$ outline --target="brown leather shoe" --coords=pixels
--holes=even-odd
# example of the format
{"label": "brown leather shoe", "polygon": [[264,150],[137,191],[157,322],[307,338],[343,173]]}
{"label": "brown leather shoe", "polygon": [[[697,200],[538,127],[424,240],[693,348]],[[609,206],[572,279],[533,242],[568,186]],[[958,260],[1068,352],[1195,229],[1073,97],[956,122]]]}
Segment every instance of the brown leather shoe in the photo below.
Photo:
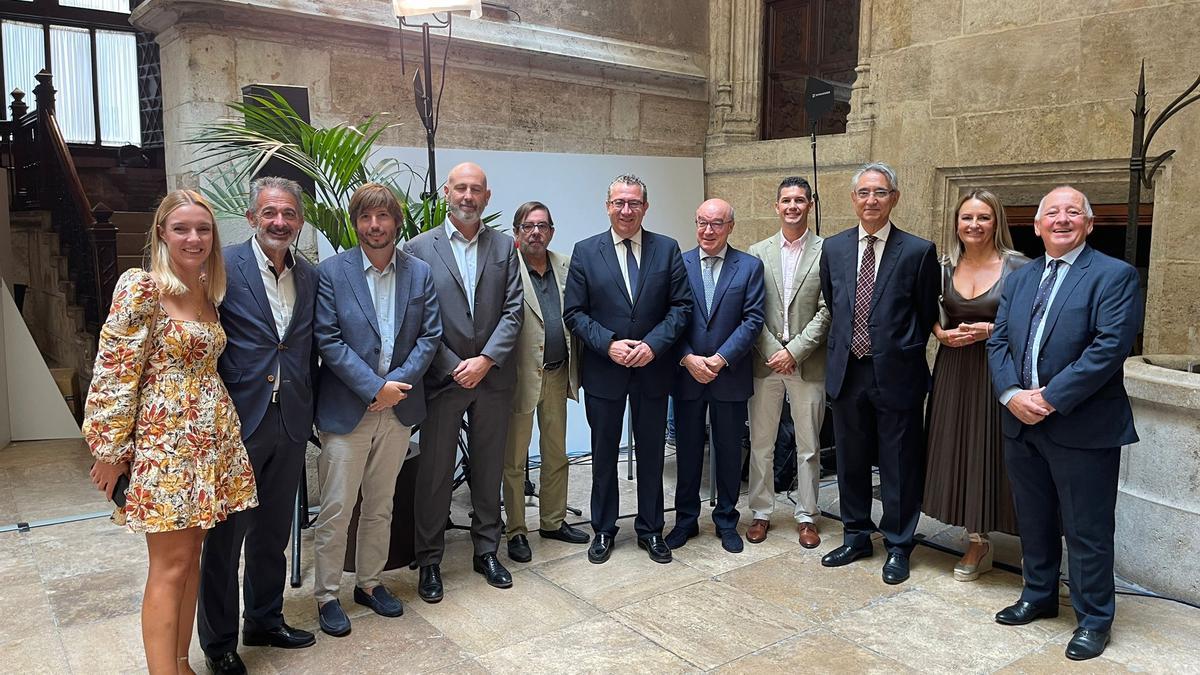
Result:
{"label": "brown leather shoe", "polygon": [[754,543],[760,543],[764,541],[770,526],[770,521],[761,519],[753,519],[747,531],[746,537],[749,542]]}
{"label": "brown leather shoe", "polygon": [[797,529],[798,531],[799,543],[805,548],[811,549],[819,546],[821,541],[818,531],[814,524],[809,522],[798,523]]}

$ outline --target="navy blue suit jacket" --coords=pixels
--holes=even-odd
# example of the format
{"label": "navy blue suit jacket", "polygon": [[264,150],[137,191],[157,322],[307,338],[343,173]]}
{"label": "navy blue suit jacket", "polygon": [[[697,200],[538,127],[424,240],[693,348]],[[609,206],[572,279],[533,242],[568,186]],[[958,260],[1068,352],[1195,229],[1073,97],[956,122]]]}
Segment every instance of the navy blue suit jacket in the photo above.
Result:
{"label": "navy blue suit jacket", "polygon": [[277,369],[279,374],[280,405],[287,435],[295,442],[306,441],[312,433],[314,397],[313,382],[316,356],[313,346],[314,303],[317,283],[315,267],[298,256],[294,256],[293,274],[296,295],[291,322],[280,339],[251,240],[223,248],[227,280],[226,294],[220,308],[220,319],[227,338],[226,347],[218,362],[218,371],[228,390],[240,419],[243,440],[249,438],[258,428],[270,403]]}
{"label": "navy blue suit jacket", "polygon": [[682,254],[693,297],[693,307],[689,324],[678,344],[676,362],[689,355],[695,354],[705,357],[718,353],[728,362],[711,383],[699,383],[683,366],[678,366],[672,395],[679,400],[695,400],[707,395],[711,400],[732,402],[749,400],[753,393],[753,365],[750,355],[764,324],[765,289],[763,264],[759,258],[728,247],[714,291],[711,314],[705,307],[700,248]]}
{"label": "navy blue suit jacket", "polygon": [[[396,253],[394,335],[381,336],[373,301],[366,279],[363,253],[359,246],[320,262],[315,325],[316,341],[322,358],[316,423],[319,430],[341,434],[349,433],[356,427],[376,394],[387,380],[413,385],[406,397],[392,408],[397,418],[406,427],[421,423],[426,414],[423,378],[433,359],[442,336],[439,307],[428,264],[398,249]],[[383,339],[392,340],[394,345],[389,371],[382,377],[375,372]]]}
{"label": "navy blue suit jacket", "polygon": [[[873,290],[872,307],[868,328],[872,344],[873,366],[877,384],[886,406],[895,410],[921,406],[931,386],[930,372],[926,359],[926,347],[931,330],[938,317],[938,298],[940,291],[940,268],[933,243],[903,231],[893,225],[883,250]],[[840,396],[850,352],[858,263],[858,230],[856,226],[825,239],[820,262],[820,276],[823,295],[831,314],[826,375],[826,391],[835,399]]]}
{"label": "navy blue suit jacket", "polygon": [[[1039,423],[1051,440],[1062,446],[1086,449],[1116,447],[1138,441],[1129,400],[1123,382],[1123,363],[1130,353],[1143,318],[1137,271],[1126,263],[1103,254],[1086,245],[1069,269],[1046,315],[1037,365],[1038,377],[1045,400],[1057,410]],[[1017,270],[1006,279],[992,337],[988,341],[989,364],[996,396],[1013,387],[1022,387],[1020,373],[1033,312],[1033,303],[1047,261],[1044,256]],[[1025,426],[1006,408],[1001,412],[1004,434],[1015,439]]]}
{"label": "navy blue suit jacket", "polygon": [[[581,351],[580,369],[582,387],[591,395],[614,400],[624,398],[634,384],[643,395],[659,398],[668,394],[674,378],[676,363],[673,347],[685,329],[691,312],[692,296],[678,244],[673,238],[643,230],[638,282],[631,301],[618,262],[610,228],[601,233],[578,242],[573,250],[564,299],[564,322],[587,348]],[[629,368],[614,363],[608,356],[609,345],[616,339],[634,339],[646,342],[656,357],[642,368]]]}

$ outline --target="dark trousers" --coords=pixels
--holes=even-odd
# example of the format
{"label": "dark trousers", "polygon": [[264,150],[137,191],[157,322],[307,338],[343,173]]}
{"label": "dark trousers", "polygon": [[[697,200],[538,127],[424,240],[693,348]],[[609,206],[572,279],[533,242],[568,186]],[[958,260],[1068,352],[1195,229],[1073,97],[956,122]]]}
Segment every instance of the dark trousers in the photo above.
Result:
{"label": "dark trousers", "polygon": [[914,546],[913,538],[919,518],[923,495],[926,447],[921,401],[915,401],[911,408],[891,409],[885,406],[876,382],[871,358],[857,359],[850,357],[840,396],[832,401],[840,506],[844,529],[844,544],[862,550],[871,548],[870,537],[876,528],[871,516],[873,495],[872,484],[872,464],[879,466],[883,514],[878,528],[884,536],[888,553],[910,554]]}
{"label": "dark trousers", "polygon": [[472,508],[471,533],[475,556],[497,552],[502,528],[500,496],[508,425],[511,413],[512,389],[495,390],[469,389],[453,386],[441,392],[427,403],[427,418],[421,423],[419,433],[420,458],[415,493],[414,553],[417,564],[423,566],[441,563],[445,546],[445,530],[449,519],[454,468],[456,464],[461,424],[465,414],[469,426],[467,451],[470,463],[469,484]]}
{"label": "dark trousers", "polygon": [[239,561],[244,543],[245,555],[243,590],[245,628],[252,630],[271,630],[282,625],[283,590],[287,573],[285,551],[289,541],[299,481],[304,467],[307,441],[297,442],[288,438],[279,405],[268,406],[260,425],[245,444],[255,475],[259,507],[235,513],[208,532],[203,547],[198,595],[197,628],[201,646],[206,654],[214,656],[236,649],[238,642],[238,582]]}
{"label": "dark trousers", "polygon": [[[667,397],[649,397],[632,390],[628,395],[632,416],[632,427],[636,450],[637,497],[638,505],[635,530],[639,538],[662,533],[664,523],[663,468]],[[591,521],[594,533],[606,533],[615,537],[618,530],[616,522],[619,515],[618,462],[626,399],[606,399],[585,392],[585,411],[591,431],[593,475],[591,495]]]}
{"label": "dark trousers", "polygon": [[1062,551],[1061,536],[1066,535],[1072,602],[1080,628],[1107,631],[1111,628],[1115,611],[1114,558],[1115,509],[1121,452],[1119,447],[1102,449],[1076,449],[1055,444],[1039,426],[1025,427],[1018,439],[1005,438],[1005,453],[1022,545],[1024,588],[1020,599],[1043,607],[1056,604]]}
{"label": "dark trousers", "polygon": [[705,432],[705,412],[710,417],[717,505],[712,514],[717,533],[736,529],[740,515],[735,507],[739,496],[741,481],[740,473],[743,436],[747,417],[747,402],[708,401],[702,398],[695,400],[675,400],[677,485],[675,497],[676,526],[690,530],[697,526],[700,512],[700,495],[704,458]]}

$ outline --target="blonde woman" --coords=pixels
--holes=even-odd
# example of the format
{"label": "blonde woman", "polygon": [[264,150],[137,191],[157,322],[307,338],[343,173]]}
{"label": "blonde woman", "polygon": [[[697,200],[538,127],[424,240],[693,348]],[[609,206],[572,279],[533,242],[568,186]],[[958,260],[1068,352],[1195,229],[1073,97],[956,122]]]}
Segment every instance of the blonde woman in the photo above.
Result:
{"label": "blonde woman", "polygon": [[149,566],[141,617],[142,635],[150,674],[191,673],[188,657],[196,600],[201,547],[206,531],[233,512],[257,506],[253,472],[241,440],[239,420],[215,367],[226,340],[216,312],[226,288],[223,260],[212,210],[196,192],[178,189],[160,202],[149,237],[150,271],[130,268],[118,280],[108,318],[102,328],[92,383],[87,398],[83,435],[97,461],[90,472],[93,483],[110,499],[120,475],[130,475],[125,505],[114,513],[114,521],[146,536]]}
{"label": "blonde woman", "polygon": [[942,317],[933,332],[940,344],[933,373],[933,385],[929,408],[929,432],[924,509],[927,514],[946,523],[966,528],[971,543],[953,573],[958,581],[971,581],[992,568],[993,553],[987,534],[994,531],[1016,534],[1016,519],[1005,466],[1000,421],[1000,405],[993,394],[987,361],[986,340],[991,336],[1005,278],[1030,260],[1014,251],[1002,204],[992,192],[974,189],[962,199],[956,209],[954,223],[955,239],[943,264],[941,309]]}

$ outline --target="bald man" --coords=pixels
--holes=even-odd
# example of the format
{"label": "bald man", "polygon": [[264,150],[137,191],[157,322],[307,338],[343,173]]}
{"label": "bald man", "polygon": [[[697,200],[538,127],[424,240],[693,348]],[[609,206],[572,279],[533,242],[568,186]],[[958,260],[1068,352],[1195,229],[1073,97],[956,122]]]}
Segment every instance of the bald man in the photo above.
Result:
{"label": "bald man", "polygon": [[513,237],[482,225],[481,217],[491,195],[483,169],[474,163],[463,163],[450,170],[444,189],[448,205],[448,222],[410,240],[404,250],[429,264],[441,310],[443,337],[425,379],[428,413],[420,429],[420,456],[415,497],[415,555],[419,570],[418,595],[432,604],[444,597],[440,566],[444,549],[444,533],[448,520],[459,431],[465,414],[468,424],[469,483],[473,513],[471,531],[474,550],[473,568],[496,588],[511,588],[513,578],[496,557],[501,531],[500,491],[511,400],[516,382],[515,348],[523,320],[520,270]]}
{"label": "bald man", "polygon": [[753,393],[753,365],[750,356],[764,322],[764,270],[760,259],[729,247],[728,239],[734,228],[734,209],[722,199],[710,199],[701,204],[695,215],[697,247],[682,255],[692,293],[691,319],[677,345],[678,368],[672,393],[674,399],[677,457],[676,522],[665,541],[673,550],[681,547],[699,531],[700,493],[707,412],[710,422],[718,503],[711,516],[724,550],[740,554],[744,544],[737,530],[739,514],[735,507],[740,489],[741,443],[747,417],[747,401]]}

